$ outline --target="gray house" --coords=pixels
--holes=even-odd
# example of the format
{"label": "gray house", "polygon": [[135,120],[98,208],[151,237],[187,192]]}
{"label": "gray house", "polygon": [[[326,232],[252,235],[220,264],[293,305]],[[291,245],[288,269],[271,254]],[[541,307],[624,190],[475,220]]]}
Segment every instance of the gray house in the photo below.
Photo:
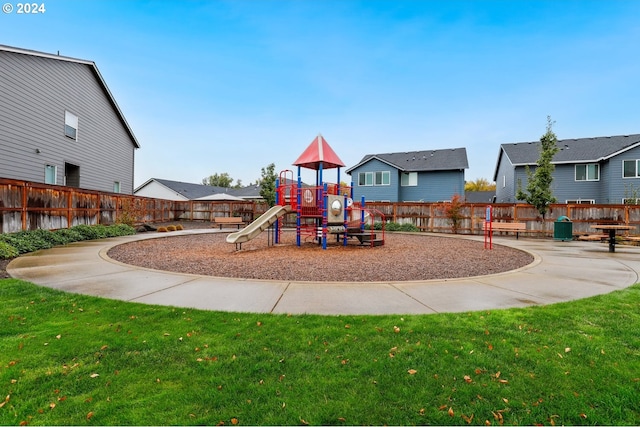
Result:
{"label": "gray house", "polygon": [[[552,184],[553,193],[559,203],[580,203],[621,204],[640,197],[640,134],[615,136],[559,140],[557,145],[560,150],[554,157],[552,162],[555,166],[554,178]],[[496,203],[515,203],[518,183],[526,190],[527,182],[526,165],[534,171],[540,155],[540,142],[513,143],[501,145],[493,178],[496,182]]]}
{"label": "gray house", "polygon": [[262,199],[259,185],[252,185],[240,188],[230,188],[183,182],[164,179],[151,178],[134,190],[134,195],[154,198],[179,201],[198,200],[226,200],[230,201],[237,200],[258,200]]}
{"label": "gray house", "polygon": [[139,145],[132,131],[94,62],[0,45],[0,153],[0,177],[110,192],[133,193],[134,177],[134,154]]}
{"label": "gray house", "polygon": [[455,193],[463,197],[465,183],[464,174],[469,165],[465,148],[430,150],[381,154],[368,154],[356,165],[345,171],[352,176],[354,184],[354,198],[358,201],[363,195],[367,200],[376,201],[405,202],[414,201],[434,202],[450,200]]}

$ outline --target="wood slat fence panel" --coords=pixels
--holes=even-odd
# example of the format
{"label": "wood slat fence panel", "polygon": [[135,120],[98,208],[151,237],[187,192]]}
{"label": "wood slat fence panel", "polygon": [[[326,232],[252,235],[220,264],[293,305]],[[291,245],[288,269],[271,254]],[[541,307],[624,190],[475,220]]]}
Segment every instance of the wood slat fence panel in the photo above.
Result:
{"label": "wood slat fence panel", "polygon": [[[216,216],[239,216],[248,224],[266,211],[268,207],[265,202],[247,201],[175,201],[87,190],[0,178],[0,233],[8,233],[23,230],[65,228],[81,224],[111,224],[128,218],[137,223],[151,223],[177,221],[211,221]],[[553,204],[543,221],[535,208],[526,204],[492,204],[494,221],[525,222],[528,230],[522,235],[534,237],[553,237],[554,222],[563,215],[571,218],[574,235],[592,233],[591,225],[607,223],[637,226],[629,235],[640,235],[640,205],[625,205]],[[443,203],[418,203],[366,202],[366,207],[382,212],[388,221],[412,224],[427,232],[452,233],[452,228]],[[486,204],[462,204],[458,230],[459,234],[482,234],[482,224],[485,219]],[[292,214],[287,217],[290,223]]]}

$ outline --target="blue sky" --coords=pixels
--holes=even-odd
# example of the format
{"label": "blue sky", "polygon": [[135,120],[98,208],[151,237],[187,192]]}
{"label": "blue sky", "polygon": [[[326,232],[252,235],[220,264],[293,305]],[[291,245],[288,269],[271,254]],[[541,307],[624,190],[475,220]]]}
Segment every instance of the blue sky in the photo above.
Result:
{"label": "blue sky", "polygon": [[[208,175],[225,172],[247,184],[260,178],[260,169],[273,162],[277,171],[288,168],[320,132],[348,167],[355,165],[365,154],[466,147],[469,161],[465,179],[492,178],[500,143],[536,141],[544,133],[548,114],[555,121],[554,130],[559,139],[640,133],[640,2],[635,0],[472,1],[408,0],[238,0],[232,1],[46,0],[44,14],[17,15],[15,0],[13,14],[0,13],[0,44],[94,60],[142,146],[136,153],[135,186],[152,177],[198,183]],[[324,178],[335,181],[332,173]]]}

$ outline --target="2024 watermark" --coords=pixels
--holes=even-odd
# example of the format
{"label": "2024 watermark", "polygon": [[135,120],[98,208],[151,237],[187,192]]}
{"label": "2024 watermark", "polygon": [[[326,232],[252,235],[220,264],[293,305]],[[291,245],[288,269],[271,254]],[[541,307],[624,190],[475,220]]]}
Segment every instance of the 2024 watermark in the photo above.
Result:
{"label": "2024 watermark", "polygon": [[37,3],[4,3],[2,6],[2,11],[6,14],[16,13],[17,14],[43,14],[46,12],[46,8],[45,3]]}

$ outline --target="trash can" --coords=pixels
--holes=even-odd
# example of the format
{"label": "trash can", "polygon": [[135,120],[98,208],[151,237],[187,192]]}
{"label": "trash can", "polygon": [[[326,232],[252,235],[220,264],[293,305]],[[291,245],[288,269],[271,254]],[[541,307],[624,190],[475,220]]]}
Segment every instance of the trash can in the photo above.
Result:
{"label": "trash can", "polygon": [[569,240],[573,240],[573,234],[572,223],[570,219],[566,216],[560,216],[554,223],[554,240],[560,240],[564,241]]}

